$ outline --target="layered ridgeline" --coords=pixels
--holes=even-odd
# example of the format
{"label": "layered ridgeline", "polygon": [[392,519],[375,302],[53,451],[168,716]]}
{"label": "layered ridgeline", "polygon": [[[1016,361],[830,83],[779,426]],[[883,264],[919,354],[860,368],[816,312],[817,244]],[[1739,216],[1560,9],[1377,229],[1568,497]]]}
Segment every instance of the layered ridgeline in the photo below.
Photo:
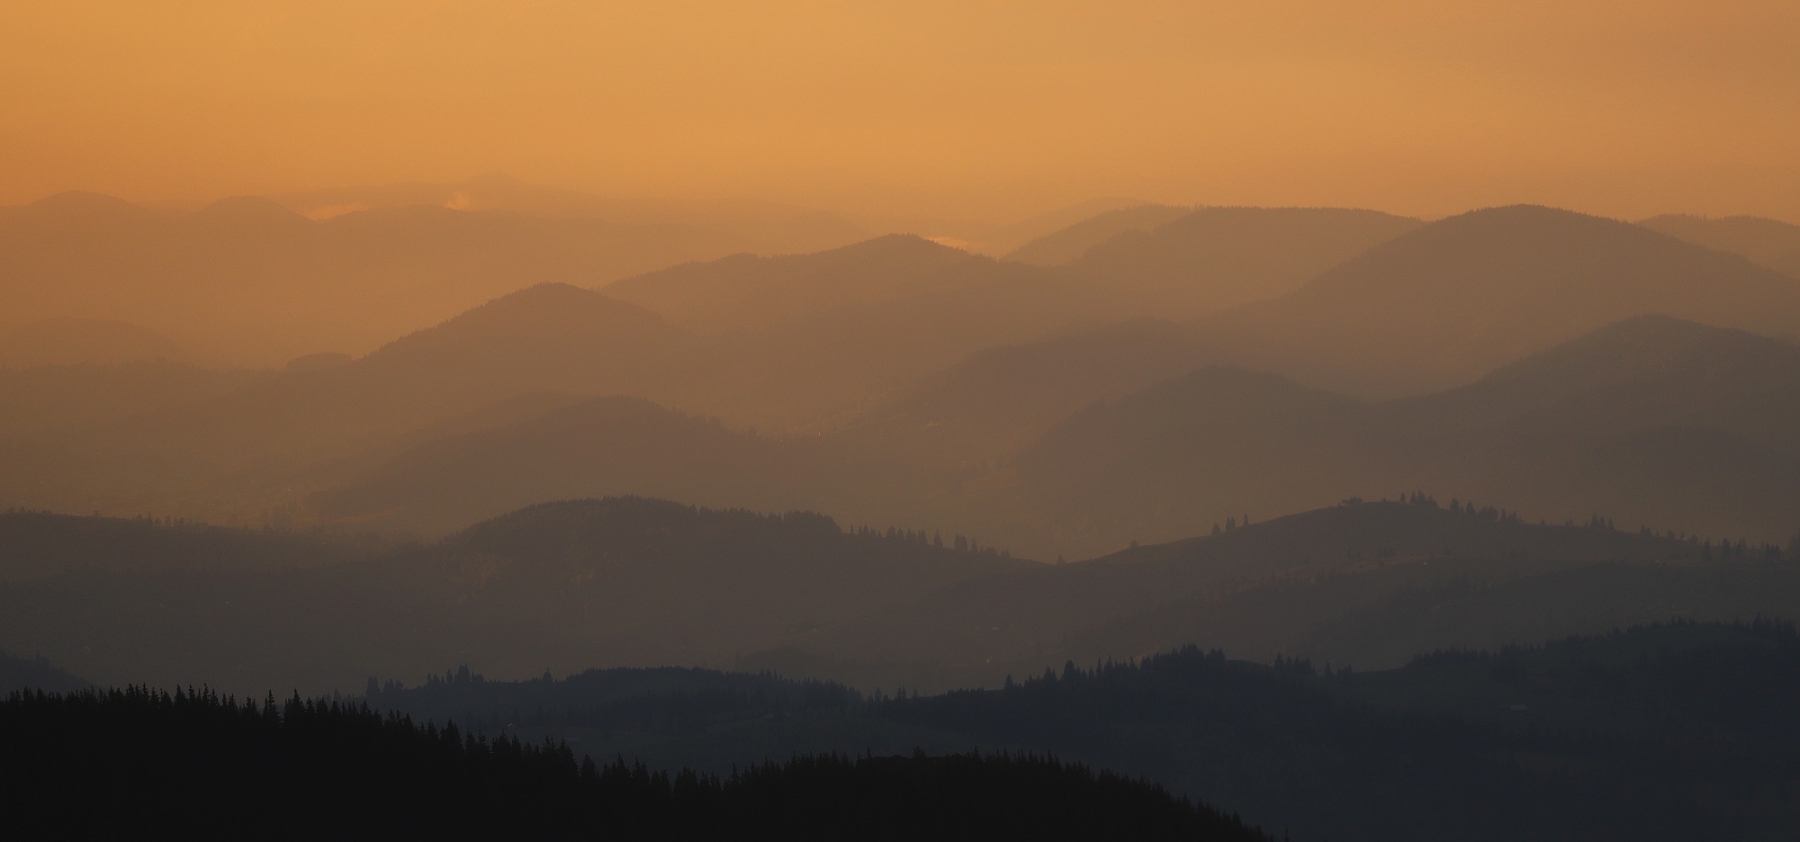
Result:
{"label": "layered ridgeline", "polygon": [[337,520],[445,530],[543,499],[640,492],[715,505],[813,508],[864,521],[892,517],[990,537],[1039,558],[1079,557],[1206,532],[1229,517],[1301,511],[1356,497],[1379,499],[1398,489],[1430,488],[1444,497],[1503,499],[1535,519],[1558,523],[1602,512],[1624,524],[1757,541],[1784,541],[1799,530],[1800,494],[1790,481],[1800,456],[1790,420],[1800,408],[1800,348],[1782,341],[1658,315],[1616,323],[1502,368],[1469,385],[1425,396],[1369,402],[1299,385],[1280,376],[1206,364],[1180,327],[1151,321],[1024,348],[995,349],[925,382],[832,434],[780,440],[634,402],[604,401],[421,446],[313,498],[316,513]]}
{"label": "layered ridgeline", "polygon": [[[22,455],[7,455],[11,486],[0,490],[7,499],[66,510],[175,511],[222,521],[290,505],[308,492],[345,481],[344,466],[364,467],[409,436],[488,425],[523,400],[562,404],[591,397],[632,396],[770,431],[828,430],[910,384],[979,352],[1127,317],[1170,314],[1169,294],[1239,297],[1261,287],[1259,260],[1284,284],[1386,231],[1389,218],[1360,212],[1244,211],[1193,214],[1139,249],[1114,250],[1117,266],[1054,270],[991,260],[909,236],[890,236],[814,254],[766,258],[743,255],[630,277],[596,292],[561,283],[538,284],[494,299],[358,358],[311,354],[283,371],[229,376],[179,370],[187,380],[235,383],[236,389],[189,389],[157,404],[126,399],[177,375],[141,369],[101,377],[88,370],[23,373],[18,384],[0,383],[8,406],[39,407],[36,380],[69,381],[79,393],[50,407],[89,395],[87,411],[72,427],[56,423],[70,412],[32,411]],[[1218,267],[1218,277],[1183,276],[1182,262]]]}
{"label": "layered ridgeline", "polygon": [[50,366],[96,365],[107,366],[129,363],[194,363],[199,361],[195,354],[162,334],[128,322],[100,319],[55,318],[29,323],[0,333],[0,367],[16,369]]}
{"label": "layered ridgeline", "polygon": [[1800,565],[1793,563],[1795,547],[1732,543],[1617,529],[1602,517],[1571,525],[1535,525],[1491,506],[1445,505],[1418,493],[1405,502],[1355,503],[1243,525],[1233,516],[1217,535],[1128,549],[1112,556],[950,586],[917,605],[795,638],[790,648],[749,661],[785,670],[846,676],[864,683],[899,680],[882,664],[936,664],[937,672],[913,670],[908,687],[997,682],[1005,671],[1032,671],[1070,659],[1137,657],[1196,640],[1261,660],[1283,655],[1369,667],[1397,666],[1415,653],[1440,648],[1490,648],[1679,617],[1724,620],[1800,616]]}
{"label": "layered ridgeline", "polygon": [[[41,654],[88,680],[113,684],[154,678],[249,691],[276,687],[318,692],[359,688],[368,675],[414,675],[460,661],[498,677],[564,673],[601,665],[691,665],[763,667],[875,686],[930,688],[981,685],[1073,660],[1135,657],[1197,640],[1257,659],[1283,654],[1366,667],[1399,664],[1413,653],[1448,647],[1490,647],[1679,616],[1723,620],[1800,615],[1800,570],[1790,548],[1618,530],[1602,520],[1567,526],[1531,525],[1487,507],[1445,506],[1415,494],[1414,502],[1345,505],[1247,525],[1229,520],[1218,535],[1138,548],[1094,561],[1051,565],[1019,560],[965,535],[921,530],[844,530],[820,515],[710,510],[633,497],[545,504],[490,520],[429,546],[383,550],[342,563],[285,567],[292,544],[278,534],[245,533],[234,566],[132,564],[50,571],[0,585],[0,650]],[[109,534],[130,535],[104,519],[70,518]]]}
{"label": "layered ridgeline", "polygon": [[[1316,220],[1334,212],[1390,233],[1317,268],[1315,275],[1266,284],[1267,299],[1204,316],[1191,324],[1185,358],[1275,372],[1315,387],[1372,397],[1421,392],[1467,383],[1501,366],[1619,320],[1647,314],[1660,314],[1777,337],[1792,336],[1800,323],[1800,287],[1794,280],[1706,243],[1696,244],[1648,228],[1544,207],[1523,206],[1480,210],[1414,227],[1394,218],[1355,212],[1207,209],[1149,232],[1119,238],[1125,264],[1156,265],[1150,244],[1166,238],[1168,277],[1200,279],[1215,266],[1270,273],[1295,257],[1329,252],[1331,239],[1280,241],[1277,226],[1255,231],[1241,246],[1215,239],[1235,220]],[[1096,337],[1093,352],[1113,358],[1118,375],[1144,384],[1134,359],[1151,372],[1166,364],[1167,350],[1136,348],[1129,334]],[[1009,355],[1009,366],[990,375],[998,385],[1009,372],[1032,366],[1037,348],[1026,345]],[[1053,378],[1063,341],[1044,342],[1043,360],[1034,364]],[[1195,230],[1184,240],[1175,236],[1210,217],[1220,228]],[[1068,398],[1078,409],[1087,391]],[[1183,263],[1183,249],[1193,253],[1195,263]],[[1129,288],[1135,282],[1128,274],[1117,282]],[[1351,231],[1332,232],[1341,242]],[[1171,316],[1167,308],[1146,315]]]}
{"label": "layered ridgeline", "polygon": [[1617,321],[1644,314],[1661,314],[1778,337],[1800,332],[1800,281],[1730,254],[1696,246],[1640,226],[1543,207],[1519,206],[1480,210],[1431,223],[1373,247],[1317,277],[1290,294],[1213,316],[1195,324],[1234,362],[1283,373],[1311,385],[1372,396],[1416,393],[1465,383],[1510,362]]}
{"label": "layered ridgeline", "polygon": [[368,839],[425,834],[450,839],[509,837],[564,839],[627,836],[636,839],[800,838],[1087,839],[1122,833],[1135,839],[1256,840],[1268,838],[1234,818],[1171,796],[1154,785],[1043,758],[969,755],[938,757],[808,756],[734,770],[727,776],[653,770],[616,759],[603,766],[555,744],[527,745],[505,736],[491,738],[330,702],[236,700],[203,692],[124,691],[13,695],[0,703],[0,778],[10,796],[9,828],[31,837],[127,835],[149,826],[176,836],[329,836]]}
{"label": "layered ridgeline", "polygon": [[534,741],[550,736],[594,757],[638,757],[666,767],[683,765],[719,773],[796,753],[994,750],[1046,752],[1148,777],[1178,792],[1239,810],[1251,821],[1301,838],[1369,840],[1568,838],[1619,840],[1777,838],[1799,815],[1789,793],[1800,736],[1790,710],[1800,699],[1800,639],[1787,624],[1720,625],[1675,623],[1489,652],[1458,650],[1421,655],[1402,668],[1371,672],[1293,660],[1258,665],[1191,648],[1142,659],[1022,675],[998,689],[925,696],[898,691],[866,696],[838,685],[690,669],[602,670],[516,682],[490,681],[465,669],[409,688],[391,680],[371,689],[363,701],[423,718],[451,718],[476,731]]}
{"label": "layered ridgeline", "polygon": [[1714,218],[1675,214],[1669,214],[1642,220],[1638,224],[1695,244],[1741,255],[1761,265],[1800,279],[1800,226],[1765,218],[1745,216]]}
{"label": "layered ridgeline", "polygon": [[1287,293],[1363,252],[1421,226],[1419,221],[1373,211],[1325,208],[1243,208],[1211,207],[1198,209],[1147,230],[1125,230],[1085,251],[1068,265],[1068,271],[1106,285],[1115,295],[1140,302],[1132,315],[1152,315],[1181,320]]}
{"label": "layered ridgeline", "polygon": [[[0,445],[6,502],[67,511],[169,512],[216,521],[267,521],[320,493],[321,510],[297,514],[440,533],[516,507],[570,494],[649,493],[721,505],[818,508],[847,519],[928,522],[993,536],[1041,555],[1087,555],[1137,540],[1173,539],[1195,525],[1117,524],[1102,514],[1091,528],[1038,504],[1037,482],[1005,468],[1054,450],[1052,427],[1091,405],[1205,366],[1235,362],[1334,393],[1379,394],[1473,381],[1502,365],[1620,319],[1650,312],[1777,335],[1795,310],[1795,281],[1737,258],[1630,225],[1541,208],[1498,208],[1422,225],[1366,211],[1203,209],[1091,249],[1092,267],[1039,267],[978,257],[914,237],[886,237],[831,251],[780,258],[735,257],[627,278],[600,291],[550,283],[502,297],[356,360],[317,357],[293,369],[251,376],[206,375],[167,366],[124,374],[17,372],[0,379],[0,407],[27,407]],[[649,399],[684,415],[721,418],[726,429],[819,439],[797,450],[802,475],[839,475],[796,498],[781,473],[738,497],[719,497],[710,487],[745,487],[724,475],[683,488],[603,478],[584,490],[557,482],[491,494],[483,478],[442,471],[429,496],[460,488],[470,497],[440,513],[386,472],[413,473],[432,456],[404,450],[460,434],[506,427],[598,397]],[[1562,502],[1447,470],[1426,478],[1375,476],[1343,495],[1309,484],[1295,500],[1220,500],[1221,510],[1290,511],[1397,487],[1472,488],[1551,516]],[[1710,533],[1761,534],[1767,519],[1732,502],[1706,523],[1659,522],[1607,497],[1580,508]],[[1298,284],[1300,289],[1184,324],[1138,321],[1085,330],[1123,317],[1178,314],[1170,295],[1215,299],[1274,294]],[[1083,535],[1049,540],[1036,524],[1049,519]],[[1695,450],[1687,459],[1706,466],[1736,456]],[[1686,441],[1657,446],[1674,453],[1713,445]],[[593,448],[565,423],[573,452]],[[1685,497],[1661,507],[1690,511]]]}
{"label": "layered ridgeline", "polygon": [[1152,204],[1141,204],[1100,213],[1031,240],[1004,255],[1007,261],[1047,267],[1065,265],[1074,261],[1092,249],[1126,232],[1148,231],[1193,212],[1191,208]]}
{"label": "layered ridgeline", "polygon": [[9,323],[58,318],[126,320],[175,338],[181,345],[241,365],[270,365],[314,351],[365,353],[392,337],[438,322],[493,297],[542,282],[594,284],[691,260],[712,259],[743,250],[765,252],[829,248],[866,236],[845,223],[833,231],[792,215],[755,231],[733,222],[642,208],[586,206],[515,195],[502,198],[492,181],[406,195],[345,195],[293,200],[291,204],[324,219],[312,219],[267,198],[243,197],[222,200],[190,213],[165,213],[96,194],[73,192],[52,196],[0,218],[0,275],[9,279]]}
{"label": "layered ridgeline", "polygon": [[1394,488],[1433,488],[1446,497],[1497,496],[1538,518],[1559,522],[1603,512],[1623,523],[1761,541],[1784,540],[1799,529],[1800,493],[1788,479],[1800,465],[1800,441],[1790,420],[1800,408],[1800,347],[1747,333],[1654,316],[1627,320],[1519,361],[1464,387],[1415,398],[1366,402],[1298,385],[1281,377],[1225,367],[1206,368],[1083,409],[1021,448],[994,480],[973,487],[968,505],[998,523],[1006,506],[1017,512],[1019,531],[1038,531],[1059,548],[1093,552],[1133,540],[1160,541],[1199,532],[1233,514],[1296,511],[1355,497],[1387,497]]}
{"label": "layered ridgeline", "polygon": [[[192,400],[151,402],[78,395],[65,400],[66,414],[86,411],[85,426],[57,431],[32,412],[21,421],[38,424],[18,437],[22,469],[10,472],[8,494],[46,508],[204,512],[220,521],[236,512],[296,503],[305,488],[346,476],[343,470],[411,437],[438,436],[505,422],[571,401],[558,395],[641,393],[680,379],[693,363],[682,335],[643,309],[568,285],[541,285],[502,297],[429,329],[410,334],[354,361],[319,368],[303,367],[237,379],[232,388],[216,387],[218,378],[190,377]],[[106,380],[116,394],[148,381],[178,379],[156,368]],[[9,379],[21,394],[60,374],[22,371]],[[79,474],[88,481],[63,491],[62,474]]]}
{"label": "layered ridgeline", "polygon": [[[776,647],[798,634],[911,603],[956,582],[1037,567],[960,538],[905,531],[843,530],[829,518],[812,514],[762,515],[740,510],[708,510],[638,497],[539,505],[480,524],[438,543],[334,564],[290,564],[291,539],[241,531],[229,566],[198,560],[181,566],[151,563],[165,535],[140,536],[139,546],[114,540],[135,534],[129,525],[106,519],[70,518],[98,535],[89,544],[110,543],[105,565],[67,554],[68,567],[45,572],[43,559],[27,558],[30,580],[0,583],[0,651],[39,652],[92,681],[117,684],[154,678],[249,691],[278,687],[315,691],[359,687],[368,674],[404,674],[463,660],[500,674],[531,675],[550,667],[564,672],[600,664],[730,663],[741,653]],[[14,535],[65,528],[63,523],[19,522]]]}

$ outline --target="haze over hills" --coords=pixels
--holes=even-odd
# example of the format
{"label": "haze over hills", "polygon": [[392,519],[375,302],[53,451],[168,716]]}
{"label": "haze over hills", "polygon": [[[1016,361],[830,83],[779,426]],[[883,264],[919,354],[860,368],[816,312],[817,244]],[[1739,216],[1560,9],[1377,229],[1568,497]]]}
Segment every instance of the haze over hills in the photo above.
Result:
{"label": "haze over hills", "polygon": [[[1534,513],[1562,518],[1601,508],[1655,525],[1772,538],[1787,531],[1779,468],[1793,458],[1780,418],[1743,396],[1791,388],[1780,374],[1664,336],[1613,347],[1618,366],[1695,353],[1691,366],[1742,366],[1741,378],[1646,380],[1615,402],[1658,424],[1581,426],[1580,417],[1621,418],[1590,405],[1546,403],[1540,421],[1492,428],[1526,400],[1476,395],[1370,406],[1335,396],[1339,386],[1480,376],[1475,363],[1524,351],[1585,319],[1667,305],[1771,327],[1795,309],[1794,282],[1736,259],[1621,223],[1539,208],[1500,208],[1433,223],[1374,246],[1296,292],[1180,326],[1142,320],[1087,330],[1105,310],[1168,310],[1124,280],[988,260],[913,237],[885,237],[818,254],[694,263],[625,280],[597,292],[550,283],[505,296],[355,360],[236,379],[187,375],[167,399],[150,399],[174,374],[87,373],[84,385],[11,423],[24,438],[4,444],[10,500],[78,511],[174,511],[224,521],[279,510],[346,523],[366,517],[435,534],[514,507],[573,494],[647,493],[718,505],[815,508],[858,519],[937,524],[1042,555],[1082,555],[1203,530],[1227,514],[1289,512],[1406,486],[1502,495]],[[1205,209],[1094,252],[1094,260],[1137,254],[1143,267],[1269,268],[1270,278],[1416,223],[1366,211]],[[659,431],[571,405],[612,395],[673,407],[664,444],[638,449]],[[318,225],[263,202],[228,202],[199,215],[207,225],[278,222],[297,232]],[[1322,390],[1309,410],[1290,383],[1222,371],[1131,393],[1225,360],[1247,363]],[[690,415],[722,417],[713,463],[679,451]],[[124,203],[68,199],[138,227],[172,219]],[[1692,392],[1699,405],[1734,408],[1703,417],[1650,411]],[[487,447],[541,467],[486,486],[479,476],[506,467]],[[1709,491],[1679,492],[1662,504],[1631,488],[1676,488],[1680,476]],[[19,396],[50,395],[40,373],[16,381]],[[688,466],[659,476],[655,456]],[[650,309],[613,298],[614,291],[638,296]]]}
{"label": "haze over hills", "polygon": [[1283,294],[1371,248],[1419,227],[1419,221],[1373,211],[1320,208],[1246,208],[1204,207],[1153,227],[1129,228],[1089,248],[1069,264],[1070,271],[1093,279],[1142,310],[1131,314],[1177,319],[1188,318]]}
{"label": "haze over hills", "polygon": [[[222,520],[297,502],[315,469],[350,470],[343,460],[385,447],[407,436],[520,399],[548,392],[586,395],[648,392],[682,377],[691,359],[682,335],[642,308],[567,285],[540,285],[501,298],[431,328],[405,336],[354,362],[325,368],[288,370],[239,379],[237,388],[190,392],[190,402],[129,404],[90,427],[36,440],[68,453],[66,458],[20,471],[19,482],[43,481],[61,489],[64,474],[82,473],[84,487],[66,489],[59,495],[27,495],[34,505],[79,510],[206,512],[209,519]],[[139,389],[154,371],[121,373],[108,383],[112,388]],[[15,376],[23,388],[45,377],[28,370]]]}
{"label": "haze over hills", "polygon": [[464,838],[995,842],[1223,837],[1317,842],[1790,842],[1800,824],[1800,150],[1800,0],[1476,3],[1045,3],[185,2],[0,3],[0,801],[4,836]]}
{"label": "haze over hills", "polygon": [[1518,206],[1480,210],[1434,222],[1378,246],[1323,274],[1291,294],[1202,319],[1195,326],[1229,352],[1231,361],[1284,374],[1305,383],[1366,396],[1386,397],[1460,385],[1526,355],[1627,317],[1656,313],[1768,335],[1787,336],[1800,329],[1800,282],[1732,255],[1698,247],[1632,224],[1540,207]]}
{"label": "haze over hills", "polygon": [[554,219],[585,219],[618,224],[683,228],[705,232],[718,243],[712,248],[715,257],[740,251],[762,254],[806,253],[834,248],[868,238],[871,233],[843,216],[825,211],[758,200],[714,201],[614,197],[526,182],[502,173],[493,173],[453,182],[412,182],[332,188],[275,195],[271,199],[294,211],[317,219],[360,211],[436,206],[466,211],[488,211]]}
{"label": "haze over hills", "polygon": [[1698,245],[1739,254],[1759,264],[1800,279],[1800,226],[1776,220],[1749,216],[1735,216],[1712,218],[1681,214],[1666,214],[1642,220],[1638,224]]}
{"label": "haze over hills", "polygon": [[686,264],[617,281],[603,287],[604,294],[645,307],[675,324],[703,335],[783,327],[841,309],[960,288],[1004,272],[992,261],[908,235],[891,235],[812,254],[765,257],[742,254],[707,263]]}
{"label": "haze over hills", "polygon": [[1368,403],[1296,385],[1277,376],[1224,368],[1206,369],[1082,411],[1021,451],[999,481],[976,497],[1012,499],[1033,532],[1092,535],[1074,546],[1089,552],[1129,540],[1163,540],[1200,531],[1232,514],[1302,510],[1352,496],[1383,496],[1387,488],[1423,487],[1449,494],[1500,494],[1527,512],[1559,521],[1604,511],[1633,523],[1763,540],[1783,540],[1799,528],[1800,494],[1788,479],[1800,456],[1790,421],[1800,402],[1800,346],[1736,331],[1653,316],[1627,320],[1511,365],[1469,386],[1423,397]]}
{"label": "haze over hills", "polygon": [[428,444],[367,467],[313,498],[315,515],[354,523],[373,516],[436,534],[519,505],[567,496],[641,492],[718,505],[815,508],[857,519],[891,518],[974,534],[1037,556],[1086,556],[1138,541],[1162,541],[1207,530],[1227,517],[1303,510],[1410,487],[1464,495],[1499,493],[1530,513],[1557,522],[1605,511],[1636,524],[1760,540],[1783,540],[1799,528],[1800,501],[1786,478],[1800,456],[1790,420],[1800,405],[1800,347],[1742,332],[1652,315],[1620,322],[1502,369],[1469,386],[1425,396],[1371,403],[1295,384],[1279,376],[1206,365],[1185,330],[1143,323],[1029,347],[987,351],[830,434],[793,438],[758,436],[633,401],[603,401]]}
{"label": "haze over hills", "polygon": [[1005,260],[1046,267],[1066,265],[1076,260],[1093,248],[1127,231],[1149,231],[1192,212],[1192,208],[1152,204],[1145,204],[1106,212],[1037,238],[1003,255]]}
{"label": "haze over hills", "polygon": [[167,337],[143,327],[126,322],[106,320],[64,318],[35,322],[0,333],[0,367],[25,368],[45,366],[96,365],[151,362],[196,363],[194,354]]}
{"label": "haze over hills", "polygon": [[537,502],[615,494],[632,494],[688,500],[700,505],[750,507],[766,510],[841,508],[824,505],[855,469],[843,464],[835,475],[828,473],[817,444],[804,440],[776,440],[727,429],[716,421],[687,416],[638,399],[615,397],[594,399],[505,425],[427,441],[383,464],[372,466],[348,485],[318,493],[308,504],[320,517],[439,534]]}
{"label": "haze over hills", "polygon": [[849,422],[842,431],[843,437],[872,449],[901,452],[923,463],[964,471],[1007,458],[1062,419],[1096,401],[1120,396],[1206,364],[1217,353],[1195,340],[1192,330],[1165,320],[1141,319],[1030,343],[992,347],[892,393]]}
{"label": "haze over hills", "polygon": [[435,323],[488,299],[543,281],[589,285],[685,261],[718,257],[744,247],[705,229],[668,224],[627,224],[580,217],[544,218],[508,211],[458,211],[435,204],[360,210],[314,222],[269,200],[249,197],[223,200],[191,213],[153,211],[101,195],[70,193],[46,198],[0,220],[0,274],[8,278],[11,323],[61,318],[122,320],[142,325],[200,353],[244,365],[275,365],[303,354],[326,351],[361,354],[398,335]]}
{"label": "haze over hills", "polygon": [[[1435,388],[1453,380],[1430,366],[1466,366],[1458,378],[1474,379],[1488,371],[1465,360],[1432,358],[1472,341],[1443,333],[1484,332],[1486,342],[1510,344],[1519,355],[1535,349],[1525,333],[1588,309],[1699,315],[1660,307],[1688,307],[1699,294],[1677,278],[1674,289],[1579,293],[1597,305],[1559,305],[1542,318],[1527,311],[1511,325],[1480,325],[1506,308],[1482,306],[1479,318],[1467,311],[1476,296],[1513,296],[1512,287],[1547,284],[1546,301],[1573,294],[1600,277],[1635,288],[1637,267],[1650,266],[1651,279],[1674,270],[1720,299],[1693,306],[1703,312],[1737,300],[1736,315],[1791,307],[1791,290],[1764,275],[1748,285],[1714,282],[1743,275],[1745,267],[1721,256],[1716,260],[1625,225],[1539,209],[1504,209],[1447,224],[1476,230],[1413,236],[1458,241],[1449,254],[1433,245],[1390,242],[1388,263],[1360,270],[1417,285],[1418,289],[1370,289],[1313,315],[1345,335],[1328,347],[1288,323],[1303,318],[1287,311],[1311,307],[1298,294],[1206,318],[1184,332],[1153,325],[1123,326],[984,351],[875,405],[857,425],[943,441],[986,423],[997,427],[970,434],[987,441],[971,450],[984,459],[1004,458],[1025,440],[1095,399],[1116,396],[1204,365],[1230,361],[1277,372],[1337,391]],[[1095,266],[1103,254],[1120,268],[1095,277],[1126,288],[1148,283],[1140,275],[1186,267],[1196,281],[1218,267],[1263,271],[1282,266],[1293,269],[1331,250],[1334,235],[1344,252],[1356,248],[1353,223],[1368,226],[1371,240],[1417,223],[1367,212],[1204,208],[1151,234],[1127,237],[1095,251]],[[1414,334],[1425,349],[1407,356],[1379,350],[1380,359],[1366,359],[1356,338],[1366,333],[1391,343]],[[1513,231],[1512,215],[1544,225],[1559,248],[1534,245],[1536,230]],[[1473,249],[1481,247],[1539,254],[1531,259],[1508,255],[1497,265]],[[1670,247],[1698,264],[1686,270],[1663,266]],[[1501,275],[1469,281],[1470,266],[1487,266]],[[1494,365],[1517,359],[1494,352]],[[1299,284],[1300,276],[1290,270],[1284,283]],[[1406,325],[1390,323],[1411,312]],[[1143,306],[1150,313],[1170,307]]]}
{"label": "haze over hills", "polygon": [[1026,219],[997,227],[985,226],[960,236],[969,241],[964,247],[971,252],[1001,259],[1011,259],[1010,255],[1030,243],[1049,236],[1072,226],[1079,226],[1085,221],[1117,211],[1145,205],[1142,200],[1119,197],[1099,197],[1036,215]]}

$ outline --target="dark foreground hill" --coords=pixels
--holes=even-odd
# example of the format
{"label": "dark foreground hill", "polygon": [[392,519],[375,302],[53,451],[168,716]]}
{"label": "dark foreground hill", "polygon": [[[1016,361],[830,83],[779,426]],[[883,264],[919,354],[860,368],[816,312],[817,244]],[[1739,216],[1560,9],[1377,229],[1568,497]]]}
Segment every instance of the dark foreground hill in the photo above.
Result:
{"label": "dark foreground hill", "polygon": [[514,739],[484,737],[327,702],[242,702],[203,693],[132,690],[97,693],[15,695],[0,704],[0,775],[9,797],[8,829],[29,838],[124,836],[145,832],[180,838],[422,838],[847,839],[1088,839],[1119,835],[1134,839],[1253,840],[1266,838],[1231,817],[1173,798],[1156,786],[1045,759],[1006,756],[796,757],[785,763],[750,766],[727,777],[656,771],[617,760],[602,767],[556,744],[525,745]]}
{"label": "dark foreground hill", "polygon": [[1177,792],[1243,810],[1253,821],[1301,839],[1372,840],[1707,840],[1778,839],[1799,815],[1790,789],[1800,778],[1800,724],[1791,713],[1800,696],[1800,639],[1788,624],[1758,622],[1742,624],[1664,624],[1489,652],[1456,649],[1419,656],[1402,668],[1365,673],[1292,660],[1256,665],[1190,647],[1128,663],[1106,662],[1021,676],[998,689],[923,696],[901,693],[864,697],[842,687],[759,676],[689,670],[604,670],[553,681],[491,682],[465,672],[406,690],[391,682],[368,700],[420,716],[452,712],[489,733],[568,739],[578,752],[638,756],[720,772],[795,752],[961,750],[976,746],[1057,754],[1150,777]]}

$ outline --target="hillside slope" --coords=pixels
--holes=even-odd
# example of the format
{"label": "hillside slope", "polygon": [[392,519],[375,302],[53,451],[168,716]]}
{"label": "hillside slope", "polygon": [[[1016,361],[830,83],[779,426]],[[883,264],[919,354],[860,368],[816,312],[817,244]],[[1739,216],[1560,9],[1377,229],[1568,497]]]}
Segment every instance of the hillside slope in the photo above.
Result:
{"label": "hillside slope", "polygon": [[619,224],[592,218],[546,218],[506,212],[450,210],[438,202],[344,213],[324,220],[308,219],[264,198],[228,198],[186,215],[155,212],[104,196],[69,192],[46,198],[0,220],[0,276],[8,277],[12,299],[6,322],[52,319],[112,319],[141,324],[202,355],[237,365],[270,366],[307,353],[333,351],[362,355],[393,337],[436,323],[489,299],[539,282],[594,284],[677,263],[726,255],[731,247],[712,232],[684,226]]}
{"label": "hillside slope", "polygon": [[1105,212],[1033,240],[1006,254],[1004,260],[1045,267],[1066,265],[1078,259],[1090,250],[1128,231],[1149,231],[1191,212],[1189,207],[1147,204]]}
{"label": "hillside slope", "polygon": [[1376,397],[1425,392],[1469,382],[1505,364],[1622,319],[1656,313],[1774,337],[1800,331],[1800,282],[1732,255],[1695,246],[1639,226],[1542,207],[1518,206],[1476,211],[1431,223],[1380,245],[1323,274],[1291,294],[1206,318],[1195,325],[1231,350],[1233,362],[1284,374],[1307,384]]}
{"label": "hillside slope", "polygon": [[0,583],[0,651],[38,652],[97,682],[117,684],[157,679],[258,694],[276,685],[316,692],[360,688],[368,675],[415,675],[465,661],[499,676],[535,676],[549,668],[565,673],[600,665],[722,664],[740,652],[772,647],[804,630],[898,607],[951,584],[1038,567],[1034,562],[936,546],[923,533],[844,532],[829,518],[813,514],[763,515],[741,510],[710,510],[638,497],[542,504],[487,521],[436,544],[339,564],[308,568],[75,571],[36,580]]}
{"label": "hillside slope", "polygon": [[1120,299],[1134,302],[1133,315],[1152,315],[1174,319],[1189,318],[1286,293],[1367,250],[1417,228],[1421,222],[1374,211],[1320,208],[1258,208],[1206,207],[1145,230],[1129,230],[1091,248],[1070,264],[1069,271],[1093,280]]}
{"label": "hillside slope", "polygon": [[1233,514],[1304,510],[1351,497],[1386,497],[1393,489],[1429,488],[1444,496],[1498,496],[1539,518],[1584,520],[1598,510],[1628,523],[1755,540],[1784,540],[1799,528],[1800,495],[1786,478],[1800,462],[1800,445],[1790,420],[1800,408],[1800,348],[1784,342],[1654,315],[1618,323],[1508,366],[1471,385],[1421,397],[1368,404],[1302,388],[1278,377],[1219,367],[1176,378],[1071,416],[1019,453],[999,490],[974,495],[970,505],[994,505],[1020,513],[1020,528],[1062,535],[1091,552],[1133,540],[1160,541],[1203,531]]}
{"label": "hillside slope", "polygon": [[1638,224],[1694,244],[1741,255],[1759,264],[1800,279],[1800,226],[1772,219],[1744,216],[1713,218],[1676,214],[1669,214],[1642,220]]}

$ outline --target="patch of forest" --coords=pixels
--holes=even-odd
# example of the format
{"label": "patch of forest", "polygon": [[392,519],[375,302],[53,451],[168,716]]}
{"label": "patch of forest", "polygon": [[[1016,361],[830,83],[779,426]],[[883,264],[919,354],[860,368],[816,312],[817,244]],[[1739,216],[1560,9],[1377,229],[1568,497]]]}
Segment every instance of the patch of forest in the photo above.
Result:
{"label": "patch of forest", "polygon": [[487,733],[566,739],[579,752],[716,771],[804,752],[951,753],[982,749],[1049,753],[1157,781],[1178,793],[1240,811],[1250,822],[1304,839],[1775,839],[1800,818],[1792,793],[1800,773],[1800,637],[1788,623],[1662,624],[1493,652],[1443,651],[1422,655],[1401,669],[1361,672],[1287,659],[1261,665],[1190,647],[1134,662],[1104,662],[1011,680],[1002,688],[923,696],[901,690],[863,694],[831,684],[700,670],[599,670],[558,679],[495,683],[462,671],[408,689],[391,682],[370,699],[380,706],[455,718]]}
{"label": "patch of forest", "polygon": [[238,700],[206,691],[129,689],[62,694],[16,693],[0,703],[0,781],[8,797],[8,830],[27,838],[124,836],[151,830],[170,838],[423,838],[845,839],[1040,839],[1259,840],[1267,837],[1230,816],[1173,796],[1154,785],[1046,757],[1003,754],[893,757],[809,756],[746,767],[726,775],[654,771],[641,763],[580,761],[565,745],[488,736],[333,701]]}

